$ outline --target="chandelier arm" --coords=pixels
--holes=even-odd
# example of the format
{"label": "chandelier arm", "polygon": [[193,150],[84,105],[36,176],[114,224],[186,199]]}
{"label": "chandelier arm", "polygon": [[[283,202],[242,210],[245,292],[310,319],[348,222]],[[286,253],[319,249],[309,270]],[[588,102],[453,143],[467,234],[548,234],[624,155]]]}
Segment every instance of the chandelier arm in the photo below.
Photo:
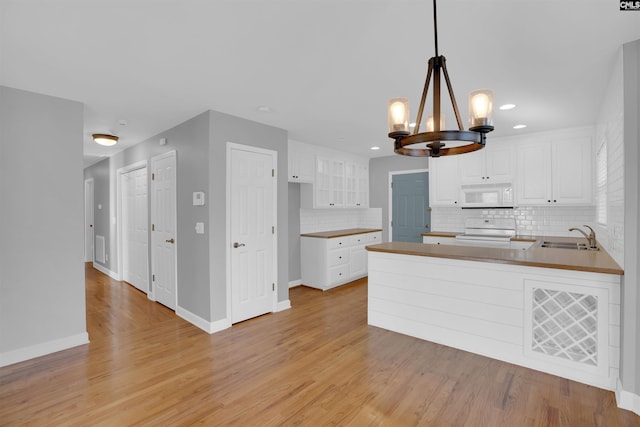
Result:
{"label": "chandelier arm", "polygon": [[433,58],[431,58],[428,63],[428,68],[426,80],[421,99],[419,107],[418,115],[416,121],[416,125],[414,129],[414,133],[419,133],[420,125],[422,118],[425,103],[428,92],[429,85],[433,70]]}
{"label": "chandelier arm", "polygon": [[442,56],[442,68],[448,90],[456,118],[459,130],[464,130],[464,129],[457,104],[451,83],[447,69],[446,64],[446,59]]}

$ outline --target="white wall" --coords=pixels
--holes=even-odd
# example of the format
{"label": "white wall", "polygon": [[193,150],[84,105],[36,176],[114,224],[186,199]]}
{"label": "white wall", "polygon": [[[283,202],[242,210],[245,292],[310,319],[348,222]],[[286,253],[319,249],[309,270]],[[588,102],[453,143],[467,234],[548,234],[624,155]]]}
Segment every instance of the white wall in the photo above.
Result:
{"label": "white wall", "polygon": [[85,310],[83,219],[83,107],[81,103],[0,86],[0,237],[0,366],[6,365],[87,342]]}
{"label": "white wall", "polygon": [[597,119],[595,134],[594,155],[602,141],[606,139],[607,149],[607,225],[597,225],[596,229],[599,241],[612,256],[620,266],[624,268],[624,169],[625,165],[624,150],[623,80],[622,67],[622,49],[620,49],[613,64],[611,75]]}
{"label": "white wall", "polygon": [[356,228],[364,228],[377,229],[382,228],[382,212],[380,208],[370,208],[366,209],[300,209],[300,233],[311,233]]}

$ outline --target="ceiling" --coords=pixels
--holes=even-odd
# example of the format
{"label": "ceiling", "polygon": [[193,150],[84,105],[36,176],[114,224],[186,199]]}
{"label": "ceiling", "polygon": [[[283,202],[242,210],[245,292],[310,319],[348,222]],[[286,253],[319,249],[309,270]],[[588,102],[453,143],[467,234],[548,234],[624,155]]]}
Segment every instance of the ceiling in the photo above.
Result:
{"label": "ceiling", "polygon": [[[428,58],[434,55],[432,2],[397,0],[56,0],[0,0],[0,84],[7,86],[79,101],[85,104],[84,149],[86,165],[149,138],[200,113],[212,109],[288,130],[290,139],[325,146],[369,157],[393,154],[387,134],[387,101],[394,96],[409,97],[414,118],[424,83]],[[515,110],[495,112],[495,130],[488,138],[593,124],[617,54],[623,43],[640,39],[640,12],[621,11],[614,0],[553,1],[547,0],[441,0],[438,6],[439,53],[446,56],[449,73],[465,125],[468,93],[477,88],[493,88],[496,105],[515,103]],[[121,143],[109,149],[91,142],[91,133],[116,133]],[[445,107],[448,127],[455,127],[452,113]],[[516,131],[512,126],[523,122],[528,128]],[[371,152],[370,146],[379,146],[383,149]]]}

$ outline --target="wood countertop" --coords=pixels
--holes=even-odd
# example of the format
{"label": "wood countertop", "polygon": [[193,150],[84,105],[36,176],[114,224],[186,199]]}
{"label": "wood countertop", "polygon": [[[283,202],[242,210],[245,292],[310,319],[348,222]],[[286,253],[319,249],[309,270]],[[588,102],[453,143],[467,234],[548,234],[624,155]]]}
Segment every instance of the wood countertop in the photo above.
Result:
{"label": "wood countertop", "polygon": [[[530,249],[510,249],[469,246],[439,245],[399,242],[389,242],[380,244],[372,245],[365,247],[369,251],[433,257],[518,265],[592,272],[619,275],[624,275],[623,271],[611,256],[603,249],[596,251],[549,248],[543,248],[535,244]],[[545,237],[544,240],[579,242],[580,238],[558,237]],[[527,240],[537,240],[542,237],[526,236]]]}
{"label": "wood countertop", "polygon": [[381,232],[382,229],[353,228],[351,229],[334,230],[322,232],[301,234],[300,237],[328,238],[335,238],[353,235],[369,233],[374,232]]}

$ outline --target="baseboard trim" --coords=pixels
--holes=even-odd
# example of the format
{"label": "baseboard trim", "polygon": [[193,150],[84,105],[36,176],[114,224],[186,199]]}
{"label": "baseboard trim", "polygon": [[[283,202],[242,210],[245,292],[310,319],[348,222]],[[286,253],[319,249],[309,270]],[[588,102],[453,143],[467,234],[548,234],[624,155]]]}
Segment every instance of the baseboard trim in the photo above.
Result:
{"label": "baseboard trim", "polygon": [[226,319],[222,319],[214,322],[210,322],[191,312],[179,306],[176,311],[176,315],[177,315],[195,326],[210,334],[226,329],[231,327],[231,323]]}
{"label": "baseboard trim", "polygon": [[26,347],[3,353],[0,353],[0,367],[6,366],[53,353],[89,343],[88,333],[84,332],[79,334]]}
{"label": "baseboard trim", "polygon": [[99,271],[115,280],[120,281],[121,279],[118,274],[99,264],[95,262],[93,262],[93,268],[94,268]]}
{"label": "baseboard trim", "polygon": [[294,281],[289,281],[288,284],[289,288],[293,288],[294,287],[299,286],[303,283],[302,282],[301,280],[292,280]]}
{"label": "baseboard trim", "polygon": [[286,310],[291,308],[291,304],[289,299],[286,299],[288,300],[278,302],[277,304],[276,311],[274,312],[278,312]]}
{"label": "baseboard trim", "polygon": [[638,395],[624,390],[620,379],[618,379],[615,393],[616,397],[617,407],[628,410],[640,415],[640,396]]}

